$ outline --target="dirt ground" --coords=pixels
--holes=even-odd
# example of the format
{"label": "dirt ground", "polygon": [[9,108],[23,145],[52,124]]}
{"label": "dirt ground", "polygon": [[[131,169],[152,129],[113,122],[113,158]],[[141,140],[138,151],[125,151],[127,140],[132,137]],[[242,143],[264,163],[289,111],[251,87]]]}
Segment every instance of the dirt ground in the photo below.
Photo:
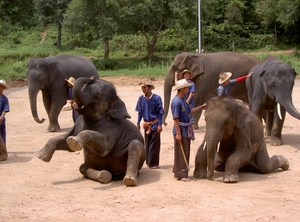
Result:
{"label": "dirt ground", "polygon": [[[114,181],[108,184],[102,184],[83,178],[78,169],[83,161],[82,152],[72,153],[61,151],[57,151],[49,163],[44,162],[35,157],[35,153],[42,148],[48,139],[66,132],[72,125],[71,111],[62,111],[59,117],[61,131],[56,133],[47,132],[47,120],[42,125],[34,122],[30,110],[26,83],[22,82],[8,83],[15,86],[3,92],[9,97],[11,111],[7,115],[7,138],[8,160],[0,163],[0,221],[16,222],[21,221],[120,221],[124,222],[147,221],[263,221],[299,221],[300,215],[300,156],[299,137],[300,122],[287,114],[283,132],[284,145],[277,147],[268,145],[269,155],[280,154],[286,156],[290,162],[290,169],[286,171],[279,170],[266,175],[250,173],[239,173],[240,182],[235,184],[226,184],[222,182],[223,172],[215,172],[213,180],[202,180],[193,178],[195,153],[203,139],[205,128],[205,122],[201,116],[199,131],[195,131],[196,139],[191,146],[190,170],[189,174],[192,181],[187,183],[175,180],[172,173],[173,159],[172,118],[168,115],[168,125],[163,128],[160,158],[160,168],[156,170],[149,169],[144,165],[140,172],[137,187],[127,187],[120,181]],[[134,109],[138,97],[142,92],[138,84],[142,79],[125,77],[103,77],[115,84],[119,96],[126,104],[132,123],[136,122],[137,115]],[[294,106],[300,111],[300,80],[296,80],[293,93]],[[163,79],[156,79],[154,83],[156,88],[153,92],[163,97]],[[39,118],[47,117],[39,94],[38,101]]]}

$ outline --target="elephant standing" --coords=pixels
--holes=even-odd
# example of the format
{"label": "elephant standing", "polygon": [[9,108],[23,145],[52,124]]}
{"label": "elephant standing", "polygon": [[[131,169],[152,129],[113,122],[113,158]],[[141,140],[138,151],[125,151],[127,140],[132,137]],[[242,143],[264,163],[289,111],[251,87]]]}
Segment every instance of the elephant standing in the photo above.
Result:
{"label": "elephant standing", "polygon": [[93,63],[89,60],[83,57],[65,54],[59,54],[59,55],[43,58],[31,58],[27,63],[28,68],[26,74],[28,81],[28,86],[29,98],[32,115],[35,121],[42,124],[45,120],[44,118],[40,119],[37,113],[37,95],[40,90],[42,91],[43,102],[49,119],[48,131],[53,132],[61,130],[57,119],[62,108],[66,103],[68,90],[67,83],[65,80],[72,76],[76,79],[79,77],[88,77],[93,76],[98,77],[97,71]]}
{"label": "elephant standing", "polygon": [[[178,70],[179,72],[185,69],[193,71],[195,76],[191,79],[195,84],[195,92],[194,96],[195,102],[195,106],[198,106],[206,102],[208,96],[217,95],[218,81],[220,72],[232,72],[232,77],[233,79],[247,74],[252,67],[260,62],[259,60],[251,56],[245,54],[232,52],[224,52],[201,54],[194,54],[186,52],[182,52],[177,55],[171,65],[165,78],[164,87],[164,113],[163,122],[165,126],[168,113],[172,86],[175,84],[174,77],[174,73]],[[248,102],[245,82],[241,82],[231,88],[231,96],[238,99]],[[195,127],[196,130],[198,127],[198,122],[201,116],[201,112],[194,113]]]}
{"label": "elephant standing", "polygon": [[[259,64],[255,65],[250,71],[254,71],[252,77],[246,80],[246,84],[248,92],[248,97],[251,110],[258,116],[261,121],[264,116],[266,123],[266,130],[265,135],[270,136],[270,145],[283,145],[281,135],[282,129],[285,117],[286,111],[292,116],[300,120],[300,114],[293,105],[291,93],[292,94],[296,74],[293,68],[289,65],[280,61],[273,56],[269,56]],[[273,112],[277,110],[277,114]]]}
{"label": "elephant standing", "polygon": [[215,170],[225,170],[225,174],[223,180],[226,183],[231,183],[238,182],[238,170],[251,171],[257,171],[264,174],[269,173],[279,168],[287,171],[289,167],[289,162],[284,156],[276,155],[270,158],[264,140],[263,127],[257,116],[250,111],[246,105],[239,101],[226,97],[213,97],[207,102],[205,118],[206,122],[206,129],[205,140],[200,147],[196,155],[194,175],[195,178],[212,178]]}
{"label": "elephant standing", "polygon": [[138,173],[142,167],[146,157],[146,151],[144,147],[144,140],[142,135],[135,125],[128,120],[130,117],[123,101],[117,95],[115,87],[110,83],[101,79],[82,77],[77,79],[73,87],[73,96],[79,107],[79,111],[80,115],[71,130],[65,134],[50,139],[43,148],[35,155],[43,161],[49,162],[56,150],[77,151],[83,149],[84,153],[84,162],[80,167],[80,171],[86,178],[104,183],[123,178],[124,184],[128,186],[136,186]]}

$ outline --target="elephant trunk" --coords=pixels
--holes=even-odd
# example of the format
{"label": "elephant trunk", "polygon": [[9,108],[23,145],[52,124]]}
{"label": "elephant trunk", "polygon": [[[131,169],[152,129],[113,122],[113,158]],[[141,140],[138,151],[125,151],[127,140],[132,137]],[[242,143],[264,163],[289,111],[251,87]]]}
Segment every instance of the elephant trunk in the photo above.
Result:
{"label": "elephant trunk", "polygon": [[218,142],[217,144],[214,140],[208,140],[210,141],[206,141],[207,145],[207,178],[212,178],[214,174],[214,160],[216,152],[217,146]]}
{"label": "elephant trunk", "polygon": [[283,100],[277,100],[278,103],[284,107],[289,114],[295,118],[300,120],[300,114],[294,106],[292,102],[292,99],[285,99]]}
{"label": "elephant trunk", "polygon": [[40,119],[39,119],[37,111],[37,97],[39,90],[39,88],[33,87],[30,85],[28,86],[29,96],[30,104],[32,115],[34,119],[37,123],[42,123],[46,120],[44,118]]}
{"label": "elephant trunk", "polygon": [[163,123],[165,126],[167,125],[166,120],[168,114],[170,102],[171,93],[172,87],[174,84],[175,83],[174,78],[174,74],[170,69],[165,79],[164,84],[164,108]]}
{"label": "elephant trunk", "polygon": [[221,139],[223,134],[221,132],[217,132],[214,130],[208,130],[206,134],[206,138],[207,154],[207,178],[212,178],[214,174],[214,161],[216,153],[219,149]]}
{"label": "elephant trunk", "polygon": [[95,81],[95,77],[91,76],[90,78],[86,77],[82,77],[77,79],[74,84],[72,94],[73,92],[73,97],[79,106],[87,106],[89,103],[90,105],[90,99],[91,99],[89,95],[90,94],[86,89],[85,91],[86,84],[89,84]]}

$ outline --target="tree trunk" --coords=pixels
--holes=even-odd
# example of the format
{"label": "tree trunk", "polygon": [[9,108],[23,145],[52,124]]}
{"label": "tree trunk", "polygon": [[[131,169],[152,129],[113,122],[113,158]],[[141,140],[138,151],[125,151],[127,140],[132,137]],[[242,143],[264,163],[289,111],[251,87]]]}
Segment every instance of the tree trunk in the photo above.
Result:
{"label": "tree trunk", "polygon": [[147,54],[148,60],[148,61],[152,61],[154,52],[158,37],[158,32],[155,32],[154,34],[151,42],[149,41],[147,41],[147,48],[148,56]]}
{"label": "tree trunk", "polygon": [[57,42],[56,43],[58,48],[61,48],[61,31],[62,27],[61,23],[58,23],[58,27]]}
{"label": "tree trunk", "polygon": [[108,40],[104,40],[104,59],[108,59],[109,57],[109,41]]}

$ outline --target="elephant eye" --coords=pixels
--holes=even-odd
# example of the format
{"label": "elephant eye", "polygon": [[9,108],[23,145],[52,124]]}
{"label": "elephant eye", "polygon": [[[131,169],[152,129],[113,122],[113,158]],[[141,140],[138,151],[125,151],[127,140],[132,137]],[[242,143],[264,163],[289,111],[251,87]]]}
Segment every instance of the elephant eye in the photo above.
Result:
{"label": "elephant eye", "polygon": [[272,83],[270,87],[271,89],[275,89],[276,87],[275,83]]}

